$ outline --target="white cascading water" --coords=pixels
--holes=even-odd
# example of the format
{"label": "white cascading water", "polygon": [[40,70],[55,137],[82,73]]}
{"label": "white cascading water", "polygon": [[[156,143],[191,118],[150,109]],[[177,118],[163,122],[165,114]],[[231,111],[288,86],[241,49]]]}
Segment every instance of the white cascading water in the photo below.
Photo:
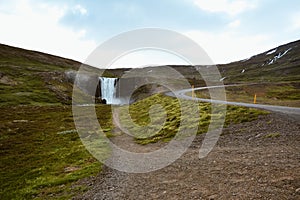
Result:
{"label": "white cascading water", "polygon": [[118,101],[116,97],[116,90],[115,83],[116,85],[117,78],[112,78],[100,77],[101,87],[101,95],[102,99],[105,99],[107,104],[118,104]]}

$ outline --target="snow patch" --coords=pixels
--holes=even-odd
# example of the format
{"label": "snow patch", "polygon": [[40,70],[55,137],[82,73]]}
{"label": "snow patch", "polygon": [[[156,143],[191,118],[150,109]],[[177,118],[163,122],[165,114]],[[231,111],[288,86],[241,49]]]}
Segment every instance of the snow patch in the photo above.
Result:
{"label": "snow patch", "polygon": [[282,53],[280,51],[277,56],[276,54],[273,59],[272,59],[266,64],[270,65],[277,61],[277,60],[281,58],[289,52],[292,48],[290,48],[288,49]]}
{"label": "snow patch", "polygon": [[226,79],[226,77],[224,77],[219,80],[220,81],[222,81]]}
{"label": "snow patch", "polygon": [[277,47],[276,49],[270,51],[266,53],[266,55],[270,55],[276,52],[277,51]]}

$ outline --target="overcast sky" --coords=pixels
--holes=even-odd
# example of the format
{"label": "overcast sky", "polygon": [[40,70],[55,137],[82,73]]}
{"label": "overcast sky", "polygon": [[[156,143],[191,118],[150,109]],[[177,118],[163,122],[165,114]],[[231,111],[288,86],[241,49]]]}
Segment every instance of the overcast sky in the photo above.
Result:
{"label": "overcast sky", "polygon": [[[99,45],[106,40],[120,33],[138,28],[153,27],[174,30],[189,37],[198,43],[205,50],[215,63],[227,63],[233,61],[241,60],[288,42],[300,39],[300,4],[298,0],[171,0],[73,0],[66,1],[58,0],[0,0],[0,43],[44,52],[84,62],[88,55]],[[149,54],[149,51],[144,53],[138,52],[118,60],[119,65],[176,64],[181,64],[180,59],[157,52]]]}

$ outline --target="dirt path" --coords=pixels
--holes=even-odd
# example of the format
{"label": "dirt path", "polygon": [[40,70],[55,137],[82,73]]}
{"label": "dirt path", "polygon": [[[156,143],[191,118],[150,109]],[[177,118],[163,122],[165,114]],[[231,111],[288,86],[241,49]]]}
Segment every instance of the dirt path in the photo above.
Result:
{"label": "dirt path", "polygon": [[[90,189],[84,194],[74,199],[281,199],[300,199],[300,122],[283,114],[272,114],[260,117],[260,119],[255,121],[237,125],[233,125],[223,130],[223,134],[220,138],[215,148],[205,159],[198,159],[199,148],[203,139],[203,134],[197,137],[187,152],[179,159],[171,165],[160,170],[154,172],[143,174],[129,174],[117,171],[104,167],[103,172],[96,177],[91,178],[83,183],[89,185]],[[124,145],[123,148],[134,149],[139,153],[144,147],[147,151],[153,148],[159,148],[164,143],[153,144],[145,147],[133,143],[132,138],[125,136],[119,136],[113,139],[115,143]],[[268,134],[279,137],[267,137]]]}

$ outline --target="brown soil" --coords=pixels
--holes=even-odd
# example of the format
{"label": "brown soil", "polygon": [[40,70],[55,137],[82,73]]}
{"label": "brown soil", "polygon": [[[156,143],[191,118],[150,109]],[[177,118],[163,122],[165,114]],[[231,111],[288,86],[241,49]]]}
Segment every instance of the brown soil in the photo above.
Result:
{"label": "brown soil", "polygon": [[[261,116],[258,120],[241,124],[235,125],[225,128],[216,146],[208,156],[202,159],[198,159],[199,148],[205,135],[199,135],[185,154],[179,159],[171,165],[160,170],[154,172],[142,174],[130,174],[114,170],[104,167],[103,171],[97,177],[93,177],[81,181],[80,184],[86,185],[90,188],[86,193],[75,198],[76,199],[227,199],[300,199],[300,121],[285,115],[274,113],[266,116]],[[113,138],[114,143],[122,143],[124,148],[130,148],[138,152],[145,148],[147,152],[150,148],[156,148],[165,144],[160,143],[143,146],[135,144],[129,137],[123,135]],[[270,134],[278,137],[266,137]]]}

